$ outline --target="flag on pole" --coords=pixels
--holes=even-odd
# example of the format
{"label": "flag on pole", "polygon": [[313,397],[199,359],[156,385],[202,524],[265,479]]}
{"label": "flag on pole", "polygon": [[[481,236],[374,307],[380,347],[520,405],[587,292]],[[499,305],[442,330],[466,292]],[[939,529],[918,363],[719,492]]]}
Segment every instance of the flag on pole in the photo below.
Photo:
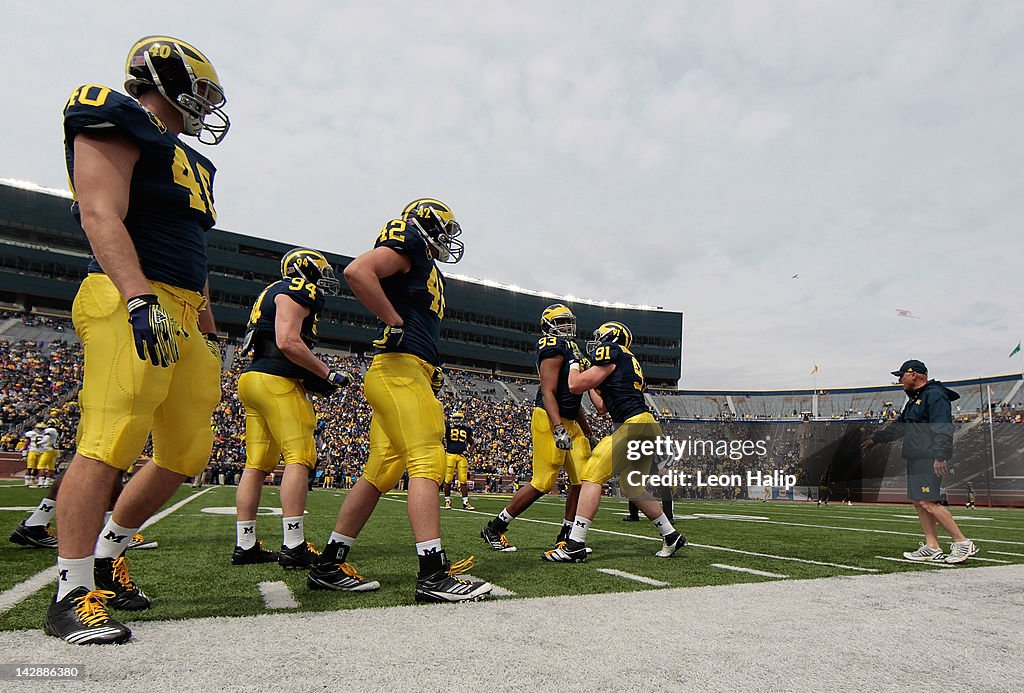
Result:
{"label": "flag on pole", "polygon": [[818,364],[815,363],[813,368],[811,372],[812,375],[816,374],[820,371]]}
{"label": "flag on pole", "polygon": [[1009,358],[1011,358],[1015,355],[1021,351],[1021,342],[1018,342],[1018,344],[1009,355]]}

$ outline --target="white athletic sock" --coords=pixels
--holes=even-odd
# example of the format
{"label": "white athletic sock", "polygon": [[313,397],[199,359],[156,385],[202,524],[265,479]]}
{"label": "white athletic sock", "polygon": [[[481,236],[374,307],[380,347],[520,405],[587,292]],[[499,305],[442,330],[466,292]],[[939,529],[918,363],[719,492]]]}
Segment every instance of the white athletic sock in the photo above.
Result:
{"label": "white athletic sock", "polygon": [[95,591],[94,564],[94,556],[89,556],[84,558],[74,559],[57,558],[58,584],[57,601],[63,599],[68,593],[81,586],[85,587],[90,591]]}
{"label": "white athletic sock", "polygon": [[582,543],[585,543],[587,533],[592,521],[580,515],[576,515],[569,537],[570,540]]}
{"label": "white athletic sock", "polygon": [[469,500],[468,495],[463,495],[462,498],[462,504],[464,508],[469,502]]}
{"label": "white athletic sock", "polygon": [[51,522],[55,510],[56,500],[43,499],[37,508],[28,519],[24,521],[25,526],[45,526]]}
{"label": "white athletic sock", "polygon": [[104,525],[105,525],[110,522],[110,521],[112,517],[112,511],[107,511],[104,515]]}
{"label": "white athletic sock", "polygon": [[283,529],[283,544],[288,548],[294,548],[305,543],[303,524],[303,516],[285,517],[282,519]]}
{"label": "white athletic sock", "polygon": [[251,549],[256,544],[255,525],[255,520],[249,521],[236,521],[236,545],[245,550]]}
{"label": "white athletic sock", "polygon": [[117,558],[123,553],[132,537],[140,529],[122,527],[110,520],[101,531],[95,547],[95,558]]}
{"label": "white athletic sock", "polygon": [[661,537],[663,538],[675,532],[673,525],[668,519],[665,513],[662,513],[659,517],[652,521],[652,522],[659,532]]}
{"label": "white athletic sock", "polygon": [[355,538],[340,534],[333,531],[332,532],[329,538],[328,543],[335,542],[342,545],[350,547],[354,544]]}
{"label": "white athletic sock", "polygon": [[508,513],[507,508],[503,508],[498,515],[498,519],[508,525],[515,517]]}
{"label": "white athletic sock", "polygon": [[433,553],[440,552],[441,548],[441,542],[440,537],[436,539],[430,540],[424,542],[420,542],[415,544],[417,555],[421,556]]}

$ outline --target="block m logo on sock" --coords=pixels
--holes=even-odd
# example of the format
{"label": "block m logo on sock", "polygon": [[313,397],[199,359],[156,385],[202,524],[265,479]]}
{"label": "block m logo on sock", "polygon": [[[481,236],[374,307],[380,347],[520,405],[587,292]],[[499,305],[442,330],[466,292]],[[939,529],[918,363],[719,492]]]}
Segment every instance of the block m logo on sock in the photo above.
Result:
{"label": "block m logo on sock", "polygon": [[244,528],[243,529],[243,534],[254,534],[254,527],[246,527]]}
{"label": "block m logo on sock", "polygon": [[44,503],[42,503],[39,508],[41,511],[45,512],[49,512],[53,510],[54,506],[55,505],[48,505]]}
{"label": "block m logo on sock", "polygon": [[583,528],[585,528],[587,524],[581,521],[577,520],[575,521],[574,522],[575,526]]}
{"label": "block m logo on sock", "polygon": [[59,579],[61,581],[68,581],[68,575],[69,571],[67,569],[63,569],[58,571]]}
{"label": "block m logo on sock", "polygon": [[119,535],[112,531],[108,531],[103,537],[104,540],[111,541],[115,543],[122,543],[124,539],[128,538],[129,535]]}
{"label": "block m logo on sock", "polygon": [[288,524],[287,522],[287,529],[290,530],[296,530],[300,528],[301,524],[301,522],[297,522],[293,523],[289,522]]}

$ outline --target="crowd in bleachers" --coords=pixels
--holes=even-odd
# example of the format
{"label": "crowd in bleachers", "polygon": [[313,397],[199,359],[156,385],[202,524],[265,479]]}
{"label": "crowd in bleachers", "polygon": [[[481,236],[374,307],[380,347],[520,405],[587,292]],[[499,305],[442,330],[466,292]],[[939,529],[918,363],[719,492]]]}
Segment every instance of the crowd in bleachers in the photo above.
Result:
{"label": "crowd in bleachers", "polygon": [[[535,379],[498,376],[449,368],[440,397],[446,416],[459,409],[474,432],[474,443],[467,454],[478,490],[507,491],[529,479],[531,472],[530,421],[537,384]],[[80,344],[59,339],[42,342],[0,338],[0,450],[18,450],[24,432],[36,423],[53,421],[61,433],[61,449],[72,451],[78,416],[76,396],[81,380],[83,361]],[[367,457],[371,410],[362,391],[362,377],[370,363],[361,356],[323,352],[319,355],[334,369],[352,372],[356,382],[335,396],[315,399],[318,420],[316,437],[319,460],[316,478],[319,485],[350,487],[361,473]],[[811,449],[826,443],[806,440],[807,433],[795,422],[763,423],[747,401],[741,405],[746,414],[738,417],[723,411],[724,399],[656,391],[653,398],[657,405],[700,402],[700,416],[674,423],[675,407],[664,406],[666,433],[679,436],[745,439],[764,434],[772,441],[767,458],[758,462],[758,466],[796,474],[809,486],[818,482],[801,466]],[[221,372],[222,397],[211,422],[216,440],[206,478],[214,483],[236,483],[245,463],[245,413],[237,393],[237,382],[248,360],[235,354],[235,346],[226,346],[228,366]],[[686,460],[690,470],[707,474],[743,473],[751,461],[707,456]],[[994,420],[1005,425],[1023,422],[1018,405],[997,406]],[[892,418],[899,408],[887,400],[880,400],[882,419]],[[606,416],[591,420],[596,433],[602,435],[611,430]],[[46,316],[48,328],[70,330],[70,321]],[[37,327],[36,318],[18,313],[0,313],[0,317],[28,319]],[[1016,443],[1023,433],[1007,430],[1001,435]],[[984,433],[980,428],[963,441],[968,444]]]}
{"label": "crowd in bleachers", "polygon": [[83,362],[80,346],[59,340],[43,343],[32,341],[11,341],[0,338],[0,417],[3,433],[0,437],[0,448],[10,450],[15,448],[22,432],[39,422],[45,422],[59,414],[68,400],[74,399],[80,385]]}

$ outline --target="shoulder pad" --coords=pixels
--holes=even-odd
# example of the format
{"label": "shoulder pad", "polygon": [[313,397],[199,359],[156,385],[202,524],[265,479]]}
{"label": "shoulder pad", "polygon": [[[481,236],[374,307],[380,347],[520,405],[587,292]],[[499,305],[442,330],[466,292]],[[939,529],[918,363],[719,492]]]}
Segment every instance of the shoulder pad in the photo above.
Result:
{"label": "shoulder pad", "polygon": [[623,353],[621,347],[617,344],[612,343],[608,344],[603,344],[594,349],[590,354],[590,358],[594,365],[607,365],[614,362],[621,353]]}
{"label": "shoulder pad", "polygon": [[565,357],[564,344],[560,340],[552,342],[552,338],[548,336],[539,338],[537,345],[538,352],[537,353],[538,360],[543,360],[555,357]]}
{"label": "shoulder pad", "polygon": [[317,285],[309,282],[301,277],[293,277],[289,279],[282,280],[282,290],[280,293],[287,295],[298,303],[315,309],[322,306],[324,301],[322,293]]}
{"label": "shoulder pad", "polygon": [[167,131],[166,126],[154,115],[148,112],[134,100],[107,87],[92,84],[81,86],[74,90],[64,108],[64,124],[66,129],[77,132],[90,132],[116,131],[140,143],[154,143],[162,140]]}
{"label": "shoulder pad", "polygon": [[416,230],[408,227],[404,220],[394,219],[384,225],[376,240],[374,247],[387,247],[398,252],[409,255],[426,252],[426,245]]}

